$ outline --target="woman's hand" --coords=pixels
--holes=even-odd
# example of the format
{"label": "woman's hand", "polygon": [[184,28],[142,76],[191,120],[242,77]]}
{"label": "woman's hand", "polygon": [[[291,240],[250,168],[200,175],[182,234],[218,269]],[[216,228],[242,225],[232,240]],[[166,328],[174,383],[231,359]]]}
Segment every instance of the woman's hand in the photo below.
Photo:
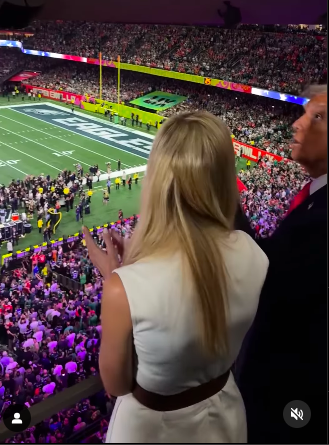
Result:
{"label": "woman's hand", "polygon": [[120,266],[119,264],[117,252],[112,242],[110,234],[106,228],[103,231],[103,238],[105,242],[106,248],[106,252],[97,246],[92,237],[88,228],[84,226],[83,231],[89,256],[94,266],[98,269],[104,280],[109,279],[113,271]]}
{"label": "woman's hand", "polygon": [[119,234],[116,230],[112,229],[111,232],[112,242],[121,258],[121,260],[123,259],[125,251],[127,250],[127,246],[129,241],[129,239],[126,239]]}

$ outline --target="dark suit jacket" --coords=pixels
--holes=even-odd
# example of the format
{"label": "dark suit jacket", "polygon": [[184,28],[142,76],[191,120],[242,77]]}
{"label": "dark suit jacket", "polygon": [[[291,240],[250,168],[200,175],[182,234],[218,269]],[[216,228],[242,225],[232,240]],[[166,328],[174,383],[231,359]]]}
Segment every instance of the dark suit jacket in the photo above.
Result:
{"label": "dark suit jacket", "polygon": [[[268,257],[270,262],[268,274],[261,294],[259,306],[253,325],[246,338],[236,365],[236,379],[246,405],[248,425],[248,443],[327,443],[327,291],[327,185],[305,199],[303,203],[289,214],[270,238],[257,241]],[[308,425],[300,429],[288,428],[283,419],[283,410],[286,404],[294,400],[302,400],[310,406],[312,417]],[[253,235],[249,225],[240,208],[237,215],[236,228]]]}

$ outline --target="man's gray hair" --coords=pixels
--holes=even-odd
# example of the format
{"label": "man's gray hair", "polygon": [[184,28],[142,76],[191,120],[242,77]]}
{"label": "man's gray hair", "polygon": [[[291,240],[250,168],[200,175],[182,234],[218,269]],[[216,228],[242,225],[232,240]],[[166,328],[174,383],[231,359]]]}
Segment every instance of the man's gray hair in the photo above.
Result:
{"label": "man's gray hair", "polygon": [[327,84],[320,84],[322,85],[316,84],[312,84],[314,85],[310,85],[305,88],[302,93],[301,96],[306,98],[309,99],[313,98],[314,96],[323,95],[323,94],[327,95]]}

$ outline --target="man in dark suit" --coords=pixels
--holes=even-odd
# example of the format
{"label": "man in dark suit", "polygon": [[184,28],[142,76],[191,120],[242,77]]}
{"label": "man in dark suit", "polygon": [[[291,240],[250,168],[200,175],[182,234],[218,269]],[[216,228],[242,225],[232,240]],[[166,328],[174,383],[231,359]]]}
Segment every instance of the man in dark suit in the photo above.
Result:
{"label": "man in dark suit", "polygon": [[[252,327],[247,336],[236,364],[236,379],[246,406],[249,443],[327,443],[327,255],[327,101],[326,86],[319,87],[310,93],[310,101],[304,106],[304,115],[293,124],[295,137],[291,146],[293,159],[304,167],[312,179],[294,199],[287,215],[275,232],[270,238],[257,240],[269,259],[270,265],[260,299],[259,308]],[[291,428],[284,422],[283,411],[288,403],[297,400],[305,402],[311,408],[311,421],[302,428]],[[254,236],[242,212],[237,218],[236,227]],[[297,402],[295,408],[301,409]]]}

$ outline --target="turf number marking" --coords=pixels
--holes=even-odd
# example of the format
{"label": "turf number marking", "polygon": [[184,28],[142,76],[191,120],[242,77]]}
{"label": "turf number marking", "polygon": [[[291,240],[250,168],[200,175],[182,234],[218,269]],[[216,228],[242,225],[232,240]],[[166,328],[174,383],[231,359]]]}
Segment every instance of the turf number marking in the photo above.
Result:
{"label": "turf number marking", "polygon": [[0,159],[0,167],[2,167],[10,165],[15,165],[19,162],[21,161],[19,160],[13,160],[1,161]]}
{"label": "turf number marking", "polygon": [[64,156],[69,156],[73,154],[74,150],[72,151],[64,151],[60,153],[58,152],[52,154],[55,155],[59,157]]}

